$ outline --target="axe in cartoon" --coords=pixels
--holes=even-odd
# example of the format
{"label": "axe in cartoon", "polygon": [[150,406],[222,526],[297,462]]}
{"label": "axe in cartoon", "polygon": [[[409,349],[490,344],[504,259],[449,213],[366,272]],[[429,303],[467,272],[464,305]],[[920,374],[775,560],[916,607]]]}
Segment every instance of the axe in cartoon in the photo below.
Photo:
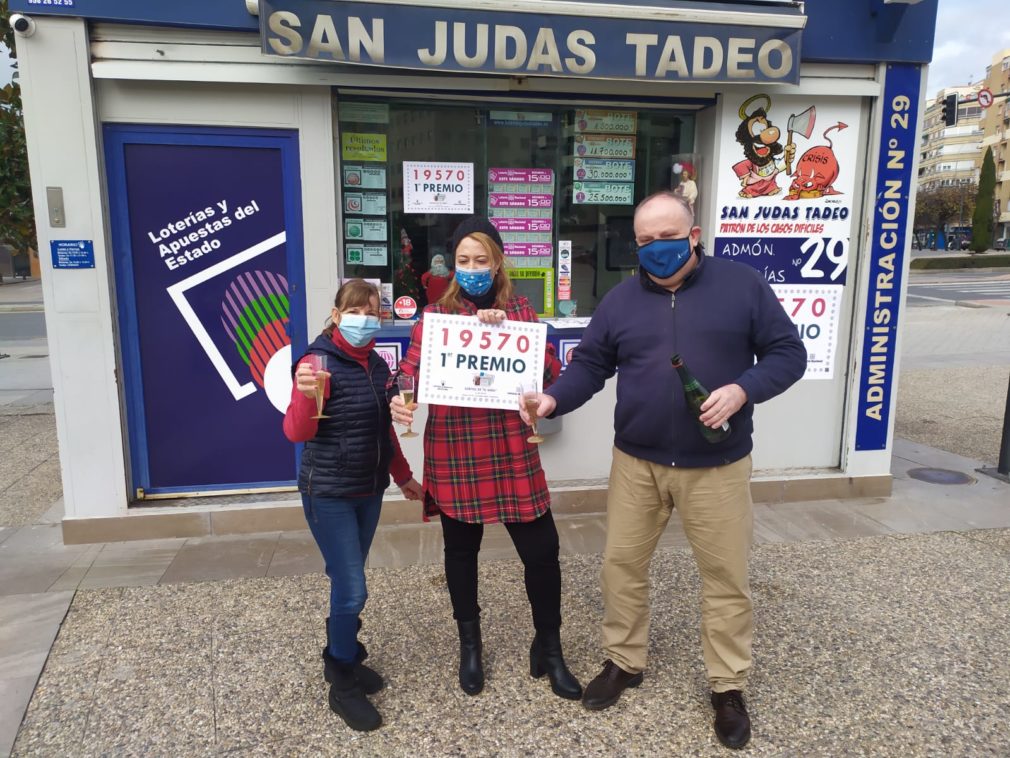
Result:
{"label": "axe in cartoon", "polygon": [[[790,115],[787,125],[788,134],[787,139],[787,146],[793,144],[793,136],[794,132],[801,134],[807,139],[809,139],[813,131],[816,119],[816,113],[815,106],[812,106],[797,115]],[[792,174],[792,161],[787,156],[786,163],[786,175]]]}

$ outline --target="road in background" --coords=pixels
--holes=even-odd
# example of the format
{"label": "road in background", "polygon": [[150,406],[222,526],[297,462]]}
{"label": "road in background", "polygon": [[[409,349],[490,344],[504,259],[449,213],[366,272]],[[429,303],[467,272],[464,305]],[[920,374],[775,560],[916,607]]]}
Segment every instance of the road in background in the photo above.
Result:
{"label": "road in background", "polygon": [[1010,274],[1004,269],[992,269],[990,270],[962,270],[910,271],[908,290],[908,305],[915,306],[962,303],[969,304],[992,305],[1001,304],[1010,305]]}
{"label": "road in background", "polygon": [[0,342],[17,341],[28,339],[46,338],[44,315],[43,311],[32,311],[30,312],[0,312]]}
{"label": "road in background", "polygon": [[0,415],[12,415],[35,412],[42,406],[47,406],[50,413],[53,393],[42,301],[41,284],[39,280],[7,282],[0,287]]}

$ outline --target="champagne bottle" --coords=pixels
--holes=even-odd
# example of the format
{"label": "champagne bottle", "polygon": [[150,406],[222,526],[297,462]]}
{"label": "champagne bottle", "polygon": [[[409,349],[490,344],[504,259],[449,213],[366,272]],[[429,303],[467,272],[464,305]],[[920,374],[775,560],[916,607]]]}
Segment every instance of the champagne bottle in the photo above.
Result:
{"label": "champagne bottle", "polygon": [[671,363],[681,378],[686,401],[694,416],[703,437],[709,442],[715,444],[724,440],[731,434],[731,427],[727,420],[720,428],[714,428],[707,426],[701,422],[702,406],[711,394],[691,373],[685,365],[679,354],[674,354],[671,359]]}

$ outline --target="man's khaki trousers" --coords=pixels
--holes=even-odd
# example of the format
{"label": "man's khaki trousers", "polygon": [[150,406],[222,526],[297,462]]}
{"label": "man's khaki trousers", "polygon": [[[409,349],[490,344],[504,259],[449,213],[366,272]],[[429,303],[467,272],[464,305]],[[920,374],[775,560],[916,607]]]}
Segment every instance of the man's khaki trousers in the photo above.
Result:
{"label": "man's khaki trousers", "polygon": [[676,507],[695,556],[702,580],[702,634],[704,658],[713,692],[744,688],[750,667],[753,615],[747,571],[753,526],[750,480],[752,467],[750,455],[729,465],[704,468],[687,468],[658,465],[629,455],[614,448],[607,507],[607,536],[601,580],[605,609],[602,633],[605,654],[624,670],[635,674],[646,667],[649,624],[649,567],[656,545]]}

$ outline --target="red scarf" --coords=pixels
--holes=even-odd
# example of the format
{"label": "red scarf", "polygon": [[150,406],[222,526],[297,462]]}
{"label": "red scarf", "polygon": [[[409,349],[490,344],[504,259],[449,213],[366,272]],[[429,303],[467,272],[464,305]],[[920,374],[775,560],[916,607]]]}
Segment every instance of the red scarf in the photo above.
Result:
{"label": "red scarf", "polygon": [[336,347],[362,365],[367,373],[368,367],[369,356],[375,345],[375,339],[369,341],[366,345],[359,347],[351,345],[344,337],[338,328],[334,327],[332,335],[332,341]]}

